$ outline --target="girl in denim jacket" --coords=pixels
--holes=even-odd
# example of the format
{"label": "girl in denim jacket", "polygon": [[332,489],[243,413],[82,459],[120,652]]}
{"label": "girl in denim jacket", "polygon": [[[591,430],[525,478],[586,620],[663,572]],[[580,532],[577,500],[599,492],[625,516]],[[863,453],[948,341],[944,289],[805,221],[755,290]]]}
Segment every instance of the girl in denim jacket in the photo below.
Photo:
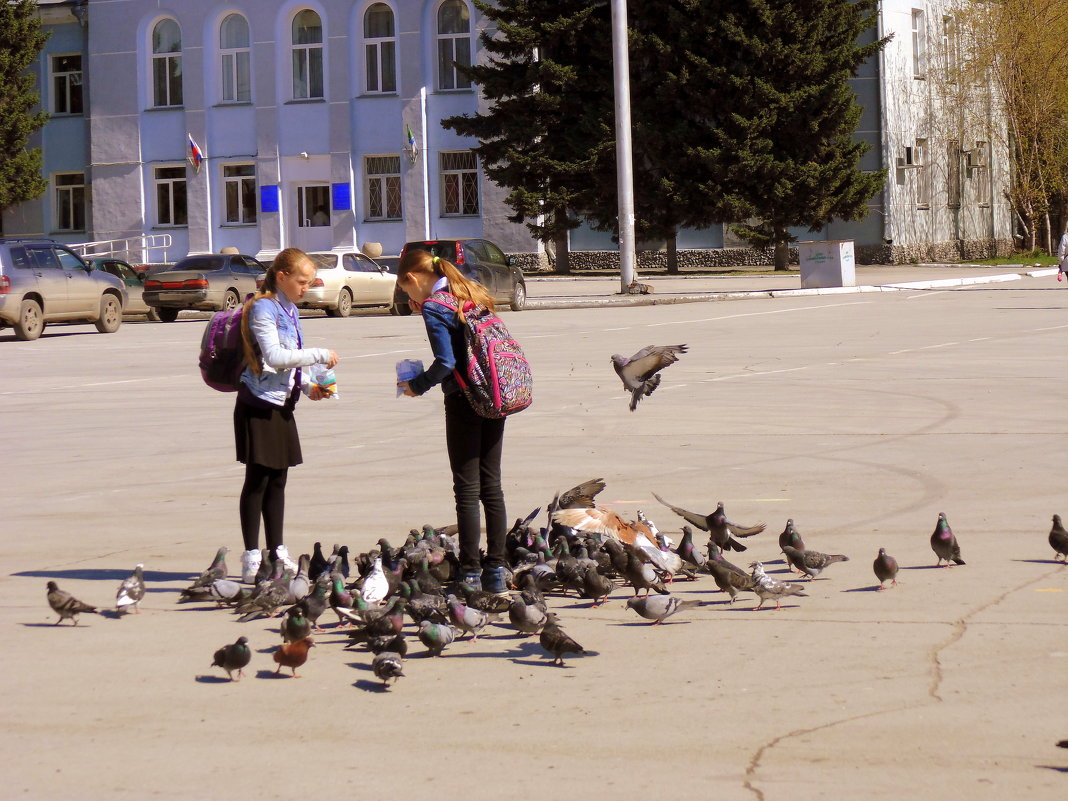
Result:
{"label": "girl in denim jacket", "polygon": [[339,361],[336,352],[323,348],[303,348],[301,321],[295,303],[300,300],[315,277],[315,265],[299,248],[281,250],[266,272],[261,290],[246,303],[242,319],[242,334],[247,366],[242,375],[234,411],[237,460],[247,465],[240,500],[240,520],[245,550],[242,557],[242,580],[252,583],[262,560],[258,548],[260,517],[264,524],[267,549],[288,566],[295,567],[283,542],[284,494],[289,467],[303,462],[293,411],[301,391],[315,401],[327,396],[302,368],[319,363],[331,368]]}

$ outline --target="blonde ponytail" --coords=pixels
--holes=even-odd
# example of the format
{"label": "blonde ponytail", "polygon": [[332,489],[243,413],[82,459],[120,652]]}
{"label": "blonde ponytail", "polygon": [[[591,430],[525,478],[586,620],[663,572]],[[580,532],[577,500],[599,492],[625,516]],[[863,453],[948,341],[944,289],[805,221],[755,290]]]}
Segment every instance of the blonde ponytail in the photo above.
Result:
{"label": "blonde ponytail", "polygon": [[[459,300],[461,306],[468,301],[494,311],[494,301],[488,290],[481,284],[464,276],[452,262],[434,255],[424,250],[411,250],[406,252],[398,265],[397,278],[398,283],[402,281],[406,275],[414,273],[424,273],[447,278],[449,285],[449,292]],[[458,312],[458,316],[462,316],[462,312]]]}

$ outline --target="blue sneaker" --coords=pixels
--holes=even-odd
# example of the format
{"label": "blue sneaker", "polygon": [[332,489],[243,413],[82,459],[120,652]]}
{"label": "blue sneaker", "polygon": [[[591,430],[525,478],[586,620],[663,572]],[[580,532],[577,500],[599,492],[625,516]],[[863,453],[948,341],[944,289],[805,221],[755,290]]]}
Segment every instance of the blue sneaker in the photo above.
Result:
{"label": "blue sneaker", "polygon": [[477,571],[470,571],[464,573],[462,581],[465,585],[477,591],[481,591],[482,589],[481,573]]}
{"label": "blue sneaker", "polygon": [[504,567],[493,567],[484,569],[482,576],[483,578],[483,589],[487,592],[500,595],[508,592]]}

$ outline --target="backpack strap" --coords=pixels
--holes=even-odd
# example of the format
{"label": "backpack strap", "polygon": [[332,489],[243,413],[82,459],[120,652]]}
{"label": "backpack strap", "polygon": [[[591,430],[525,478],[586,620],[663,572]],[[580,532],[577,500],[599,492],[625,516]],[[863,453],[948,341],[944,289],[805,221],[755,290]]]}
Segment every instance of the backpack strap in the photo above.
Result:
{"label": "backpack strap", "polygon": [[458,299],[450,293],[445,291],[437,291],[430,295],[423,303],[431,302],[436,303],[454,312],[459,312],[459,306]]}

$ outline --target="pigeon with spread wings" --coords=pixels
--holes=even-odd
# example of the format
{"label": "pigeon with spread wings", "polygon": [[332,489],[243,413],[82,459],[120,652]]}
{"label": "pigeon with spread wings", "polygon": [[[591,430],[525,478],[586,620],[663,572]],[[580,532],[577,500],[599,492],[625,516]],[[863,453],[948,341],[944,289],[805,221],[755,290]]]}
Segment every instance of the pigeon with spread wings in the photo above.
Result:
{"label": "pigeon with spread wings", "polygon": [[765,530],[765,524],[761,523],[751,526],[743,526],[728,520],[725,515],[723,502],[719,502],[716,510],[707,515],[691,512],[668,503],[653,492],[654,498],[690,523],[699,528],[710,533],[710,539],[723,550],[734,550],[740,552],[748,549],[733,537],[745,538],[760,533]]}
{"label": "pigeon with spread wings", "polygon": [[678,360],[678,354],[687,352],[688,345],[659,346],[651,345],[640,350],[628,359],[618,354],[612,356],[611,361],[625,388],[631,393],[630,410],[634,411],[642,397],[650,395],[659,385],[661,380],[660,371]]}

